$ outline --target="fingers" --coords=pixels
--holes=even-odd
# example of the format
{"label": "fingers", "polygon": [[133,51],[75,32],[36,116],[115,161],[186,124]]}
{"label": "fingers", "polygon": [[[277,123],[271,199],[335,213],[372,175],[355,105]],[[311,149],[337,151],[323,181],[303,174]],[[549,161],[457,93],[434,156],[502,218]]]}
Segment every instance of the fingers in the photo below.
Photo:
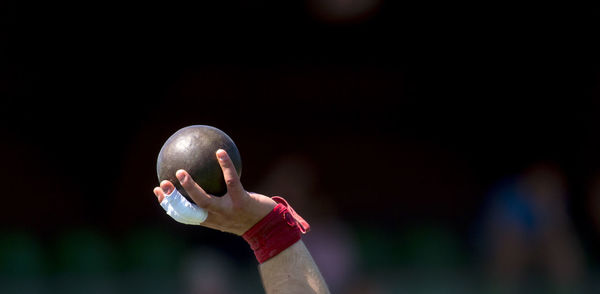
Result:
{"label": "fingers", "polygon": [[176,172],[176,176],[182,186],[195,203],[200,207],[204,208],[208,208],[213,203],[213,198],[208,194],[198,185],[194,181],[188,173],[184,170],[179,170]]}
{"label": "fingers", "polygon": [[160,203],[164,200],[164,193],[160,187],[155,187],[153,191],[158,200],[159,204]]}
{"label": "fingers", "polygon": [[244,190],[234,165],[230,158],[225,150],[219,149],[216,153],[219,163],[221,167],[227,188],[228,193],[230,194],[233,200],[238,200],[245,195]]}
{"label": "fingers", "polygon": [[166,195],[170,195],[175,189],[174,185],[169,181],[167,180],[165,180],[160,183],[160,187],[164,193]]}
{"label": "fingers", "polygon": [[165,180],[160,183],[160,187],[155,187],[153,191],[157,198],[159,203],[163,201],[163,200],[166,195],[170,195],[174,190],[175,188],[173,184],[169,181]]}

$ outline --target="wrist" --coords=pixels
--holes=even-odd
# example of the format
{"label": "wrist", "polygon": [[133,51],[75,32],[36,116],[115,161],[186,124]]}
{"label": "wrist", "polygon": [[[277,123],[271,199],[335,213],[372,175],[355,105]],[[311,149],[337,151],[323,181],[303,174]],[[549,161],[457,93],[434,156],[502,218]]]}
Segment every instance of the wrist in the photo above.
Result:
{"label": "wrist", "polygon": [[239,218],[231,225],[235,228],[232,228],[231,232],[239,236],[242,236],[261,220],[271,212],[277,204],[277,203],[269,197],[256,193],[248,192],[249,198],[242,206],[239,210],[243,211],[237,214]]}
{"label": "wrist", "polygon": [[283,198],[279,197],[272,197],[277,204],[271,211],[248,230],[242,236],[250,245],[259,263],[262,263],[275,256],[301,239],[301,235],[307,232],[310,228],[307,222],[299,216]]}

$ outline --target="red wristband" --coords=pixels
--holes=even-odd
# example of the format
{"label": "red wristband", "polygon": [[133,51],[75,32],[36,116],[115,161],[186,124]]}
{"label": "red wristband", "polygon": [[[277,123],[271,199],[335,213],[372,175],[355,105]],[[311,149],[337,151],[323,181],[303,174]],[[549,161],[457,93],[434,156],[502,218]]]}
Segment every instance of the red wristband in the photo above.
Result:
{"label": "red wristband", "polygon": [[301,234],[308,232],[310,228],[309,224],[292,209],[290,205],[281,197],[271,197],[279,204],[267,215],[246,232],[242,236],[250,245],[259,263],[262,263],[294,244],[301,238]]}

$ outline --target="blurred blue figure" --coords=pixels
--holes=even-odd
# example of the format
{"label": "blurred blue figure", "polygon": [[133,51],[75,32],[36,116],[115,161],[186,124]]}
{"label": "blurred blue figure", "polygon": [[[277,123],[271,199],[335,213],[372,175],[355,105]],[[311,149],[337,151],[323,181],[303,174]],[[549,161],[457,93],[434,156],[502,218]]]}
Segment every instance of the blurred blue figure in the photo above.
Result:
{"label": "blurred blue figure", "polygon": [[554,164],[538,163],[527,168],[517,176],[504,180],[491,191],[490,203],[486,211],[485,222],[485,234],[488,272],[491,276],[492,293],[532,293],[541,291],[545,293],[580,293],[584,271],[582,259],[582,249],[574,232],[573,225],[568,214],[566,199],[567,193],[564,175]]}

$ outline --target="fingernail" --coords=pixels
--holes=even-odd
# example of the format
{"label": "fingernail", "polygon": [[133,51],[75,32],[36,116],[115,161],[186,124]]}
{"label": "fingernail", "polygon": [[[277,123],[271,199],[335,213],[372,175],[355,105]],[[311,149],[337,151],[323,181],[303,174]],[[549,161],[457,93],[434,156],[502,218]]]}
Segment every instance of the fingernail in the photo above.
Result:
{"label": "fingernail", "polygon": [[180,182],[186,181],[185,180],[186,176],[184,172],[180,170],[176,174],[176,176]]}
{"label": "fingernail", "polygon": [[217,156],[219,160],[225,160],[227,158],[227,154],[224,149],[220,149],[216,151],[217,155]]}
{"label": "fingernail", "polygon": [[170,187],[169,187],[162,188],[163,191],[165,195],[169,195],[173,192],[172,191]]}

